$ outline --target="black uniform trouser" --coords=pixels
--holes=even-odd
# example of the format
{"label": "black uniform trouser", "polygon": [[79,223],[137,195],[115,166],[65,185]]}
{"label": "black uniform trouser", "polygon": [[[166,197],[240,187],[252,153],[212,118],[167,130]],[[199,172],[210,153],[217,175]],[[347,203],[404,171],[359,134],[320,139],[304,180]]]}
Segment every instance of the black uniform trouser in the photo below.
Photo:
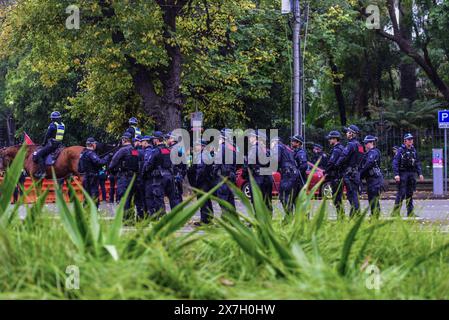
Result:
{"label": "black uniform trouser", "polygon": [[394,210],[399,212],[401,208],[403,200],[406,200],[407,211],[407,215],[411,215],[414,209],[413,198],[413,194],[416,189],[416,172],[406,171],[400,173],[400,181],[398,185],[398,191],[396,197],[395,204],[395,208]]}
{"label": "black uniform trouser", "polygon": [[294,188],[292,200],[293,205],[295,205],[297,200],[298,196],[303,188],[306,182],[307,178],[306,172],[299,173],[299,174],[296,182]]}
{"label": "black uniform trouser", "polygon": [[[200,218],[202,223],[209,224],[213,218],[214,216],[214,212],[212,202],[209,198],[205,203],[200,209]],[[210,180],[206,181],[198,181],[196,185],[196,188],[203,191],[204,192],[208,192],[213,188],[214,184],[211,178]],[[198,193],[197,198],[198,199],[200,199],[203,195]]]}
{"label": "black uniform trouser", "polygon": [[152,215],[158,212],[165,213],[165,204],[164,197],[168,196],[171,209],[173,209],[178,203],[175,195],[173,175],[171,174],[164,174],[156,177],[151,177],[145,184],[145,197],[147,205],[147,209],[151,215]]}
{"label": "black uniform trouser", "polygon": [[360,210],[359,194],[360,182],[360,177],[358,173],[349,173],[344,175],[343,179],[347,194],[347,198],[351,206],[350,215],[351,216],[352,216],[357,212]]}
{"label": "black uniform trouser", "polygon": [[[272,175],[262,175],[254,174],[254,179],[262,194],[265,203],[268,208],[272,211],[272,197],[273,179]],[[252,203],[254,200],[251,183],[250,182],[251,199]]]}
{"label": "black uniform trouser", "polygon": [[54,140],[52,141],[48,141],[47,144],[37,151],[35,156],[37,164],[39,165],[39,170],[43,172],[45,172],[46,169],[45,162],[46,157],[53,152],[56,151],[61,144],[61,142]]}
{"label": "black uniform trouser", "polygon": [[184,175],[182,174],[182,170],[175,167],[174,184],[175,191],[174,194],[175,200],[173,201],[177,204],[180,204],[183,200],[182,196],[183,194],[183,187]]}
{"label": "black uniform trouser", "polygon": [[[225,183],[220,186],[220,187],[215,193],[215,194],[218,198],[223,200],[229,203],[234,209],[235,207],[235,199],[234,194],[229,186]],[[235,184],[235,177],[236,176],[232,175],[228,177],[229,181]],[[222,182],[222,178],[217,178],[214,184],[212,185],[216,185]],[[221,210],[222,208],[222,213],[225,213],[229,211],[225,208],[225,207],[220,204]],[[214,186],[210,186],[209,191],[212,187]]]}
{"label": "black uniform trouser", "polygon": [[296,198],[303,186],[303,185],[299,176],[299,173],[291,172],[292,173],[287,172],[281,173],[281,177],[279,194],[280,200],[282,204],[287,211],[287,212],[291,212]]}
{"label": "black uniform trouser", "polygon": [[116,176],[114,175],[109,175],[108,179],[109,179],[110,184],[109,199],[109,203],[114,203],[116,199]]}
{"label": "black uniform trouser", "polygon": [[[126,174],[120,172],[117,176],[117,201],[121,201],[125,194],[127,189],[131,183],[134,176],[130,173]],[[126,200],[124,209],[127,211],[131,208],[131,202],[134,197],[136,188],[135,184],[134,184],[130,191],[130,192]],[[125,215],[125,220],[130,218],[132,217],[126,216]]]}
{"label": "black uniform trouser", "polygon": [[98,175],[94,173],[90,173],[92,174],[86,174],[83,178],[82,185],[84,189],[94,201],[95,202],[96,202],[98,208],[99,202],[99,182]]}
{"label": "black uniform trouser", "polygon": [[105,177],[107,176],[99,176],[99,185],[101,192],[103,202],[104,201],[108,200],[107,199],[106,185],[105,184],[107,178]]}
{"label": "black uniform trouser", "polygon": [[371,215],[377,217],[380,215],[380,197],[382,189],[383,183],[383,179],[380,177],[369,177],[371,178],[367,178],[367,193],[371,211]]}
{"label": "black uniform trouser", "polygon": [[343,196],[343,179],[338,177],[337,177],[330,179],[331,185],[333,198],[333,202],[337,212],[337,217],[341,218],[342,217],[344,216],[344,211],[342,202]]}
{"label": "black uniform trouser", "polygon": [[138,178],[136,180],[136,184],[134,201],[136,208],[137,217],[141,219],[143,219],[145,214],[147,211],[146,203],[145,198],[145,184],[143,180],[144,179]]}

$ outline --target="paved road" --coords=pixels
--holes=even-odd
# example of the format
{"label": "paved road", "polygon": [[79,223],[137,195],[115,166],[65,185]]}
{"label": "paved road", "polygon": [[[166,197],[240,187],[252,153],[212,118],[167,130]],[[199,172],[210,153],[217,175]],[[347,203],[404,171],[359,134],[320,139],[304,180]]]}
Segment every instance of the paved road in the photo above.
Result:
{"label": "paved road", "polygon": [[[446,221],[449,225],[449,200],[415,200],[416,212],[417,216],[425,220],[436,221]],[[390,215],[394,204],[394,200],[382,200],[381,203],[382,212],[386,215]],[[114,217],[115,206],[110,204],[102,203],[100,207],[100,210],[107,213],[110,217]],[[279,201],[274,200],[275,213],[282,213],[283,211]],[[335,218],[335,210],[331,202],[328,202],[328,206],[330,211],[330,216]],[[49,211],[57,213],[56,205],[50,203],[47,207]],[[215,215],[219,215],[221,211],[217,203],[214,202]],[[245,213],[245,209],[240,201],[237,201],[237,206],[240,211]],[[25,208],[20,208],[19,214],[22,218],[25,217],[26,212]],[[362,208],[366,208],[369,203],[365,200],[361,200]],[[321,204],[321,200],[314,201],[314,206],[317,207]],[[195,215],[194,220],[199,220],[199,212]],[[347,202],[345,202],[346,208],[346,212],[349,212],[349,208]],[[402,210],[402,214],[405,214],[405,201]]]}

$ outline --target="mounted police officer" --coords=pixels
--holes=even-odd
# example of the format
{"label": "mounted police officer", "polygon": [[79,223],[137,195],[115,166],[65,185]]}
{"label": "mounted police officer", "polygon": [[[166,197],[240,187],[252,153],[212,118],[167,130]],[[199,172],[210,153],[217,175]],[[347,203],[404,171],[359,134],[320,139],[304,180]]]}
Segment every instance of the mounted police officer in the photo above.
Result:
{"label": "mounted police officer", "polygon": [[367,188],[368,200],[370,205],[371,211],[372,216],[377,217],[380,215],[380,204],[379,200],[383,185],[383,177],[382,172],[380,167],[381,157],[381,152],[375,146],[375,142],[377,142],[377,138],[371,135],[367,135],[364,140],[365,147],[367,151],[364,156],[361,163],[360,168],[360,175],[361,179],[365,179],[367,184]]}
{"label": "mounted police officer", "polygon": [[[268,160],[267,163],[262,163],[265,161],[261,161],[260,156],[263,155],[268,159],[269,155],[270,157],[269,151],[266,146],[266,140],[267,138],[265,134],[259,130],[255,131],[251,131],[249,135],[249,141],[250,145],[248,153],[247,162],[247,167],[251,172],[254,178],[255,182],[259,188],[262,194],[265,203],[270,210],[272,210],[272,196],[273,180],[272,173],[266,172],[262,172],[263,168],[267,168],[271,165]],[[254,201],[254,199],[251,184],[250,182],[251,196],[251,200]]]}
{"label": "mounted police officer", "polygon": [[[229,181],[235,184],[236,180],[236,171],[237,153],[236,148],[230,140],[232,133],[229,129],[222,129],[218,149],[214,154],[214,163],[212,166],[212,173],[213,185],[219,184],[223,178],[228,178]],[[234,195],[229,186],[225,183],[220,186],[216,193],[217,197],[231,204],[235,209],[235,200]],[[221,206],[224,213],[225,207]]]}
{"label": "mounted police officer", "polygon": [[142,136],[142,134],[141,130],[137,127],[138,123],[138,120],[134,117],[133,117],[129,119],[129,123],[130,127],[124,132],[126,132],[130,134],[132,138],[136,138],[138,136]]}
{"label": "mounted police officer", "polygon": [[152,207],[148,208],[150,215],[160,212],[161,214],[165,214],[165,205],[164,196],[168,196],[171,209],[172,209],[179,204],[178,200],[175,195],[173,171],[173,164],[170,157],[171,151],[164,142],[164,134],[159,131],[153,132],[154,149],[152,155],[145,162],[143,168],[143,172],[145,176],[150,176],[152,181],[151,189],[152,195],[145,194],[151,198],[152,196]]}
{"label": "mounted police officer", "polygon": [[46,173],[46,169],[45,160],[47,156],[58,149],[62,144],[63,139],[65,131],[65,125],[61,121],[61,114],[57,111],[53,111],[50,116],[51,122],[47,130],[43,143],[43,147],[39,150],[34,153],[33,158],[39,166],[38,171],[34,174],[36,178],[40,179],[45,177]]}
{"label": "mounted police officer", "polygon": [[348,142],[336,164],[336,167],[340,167],[342,171],[344,184],[346,188],[347,196],[351,206],[350,216],[352,216],[360,210],[359,193],[359,189],[361,184],[360,179],[359,166],[364,153],[364,149],[357,138],[360,133],[360,129],[356,125],[351,125],[345,129]]}
{"label": "mounted police officer", "polygon": [[340,167],[337,167],[337,162],[343,153],[344,147],[340,142],[341,138],[340,132],[336,131],[331,131],[326,137],[329,142],[331,148],[330,155],[325,168],[325,179],[330,182],[332,190],[333,196],[333,201],[337,211],[337,216],[341,218],[344,216],[344,213],[342,205],[343,187],[342,180],[342,173]]}
{"label": "mounted police officer", "polygon": [[296,186],[297,186],[300,174],[298,168],[297,168],[293,150],[289,147],[282,143],[279,137],[277,137],[272,139],[271,148],[271,153],[272,157],[278,161],[278,171],[281,175],[279,195],[281,203],[288,214],[292,211]]}
{"label": "mounted police officer", "polygon": [[167,134],[167,144],[171,152],[175,152],[178,157],[181,158],[181,163],[173,165],[174,180],[175,182],[175,195],[177,203],[181,203],[183,199],[182,200],[183,190],[183,184],[184,178],[187,173],[187,169],[186,152],[183,146],[180,144],[182,137],[178,137],[171,132]]}
{"label": "mounted police officer", "polygon": [[395,176],[395,180],[398,185],[398,190],[395,202],[395,213],[399,214],[403,200],[406,199],[407,209],[407,216],[413,215],[414,206],[413,203],[413,194],[416,189],[416,175],[419,175],[420,182],[424,180],[422,173],[421,163],[414,145],[413,134],[407,133],[404,137],[404,144],[398,149],[393,161],[393,171]]}
{"label": "mounted police officer", "polygon": [[315,143],[313,146],[313,155],[311,161],[314,165],[315,164],[319,161],[318,167],[323,169],[326,167],[328,158],[327,154],[323,151],[323,146],[319,144]]}
{"label": "mounted police officer", "polygon": [[303,147],[305,141],[303,137],[299,135],[294,135],[296,136],[291,137],[291,145],[293,149],[294,155],[294,159],[296,163],[296,167],[298,168],[299,172],[298,180],[297,181],[294,192],[293,201],[294,201],[304,186],[307,180],[307,173],[308,165],[307,154]]}
{"label": "mounted police officer", "polygon": [[97,203],[97,208],[99,204],[99,170],[108,163],[110,159],[108,156],[102,159],[97,155],[95,151],[97,146],[97,141],[93,138],[88,138],[86,142],[86,149],[80,154],[80,158],[78,167],[78,171],[82,174],[83,178],[82,185],[85,190]]}
{"label": "mounted police officer", "polygon": [[[214,181],[212,181],[212,172],[213,168],[212,163],[213,162],[211,152],[204,150],[208,143],[203,140],[194,142],[193,146],[194,150],[192,164],[189,168],[187,175],[191,186],[208,193],[214,186]],[[209,198],[200,209],[200,222],[194,225],[199,226],[202,224],[210,224],[214,216],[212,201]],[[198,199],[202,196],[200,193]]]}
{"label": "mounted police officer", "polygon": [[[123,135],[121,140],[122,146],[113,157],[109,166],[109,169],[113,172],[117,172],[117,200],[120,201],[124,195],[133,178],[133,176],[138,174],[139,168],[139,153],[137,149],[135,149],[131,143],[133,137],[127,131]],[[131,205],[131,201],[134,196],[135,192],[136,185],[134,184],[126,201],[125,206],[125,210],[129,210]]]}

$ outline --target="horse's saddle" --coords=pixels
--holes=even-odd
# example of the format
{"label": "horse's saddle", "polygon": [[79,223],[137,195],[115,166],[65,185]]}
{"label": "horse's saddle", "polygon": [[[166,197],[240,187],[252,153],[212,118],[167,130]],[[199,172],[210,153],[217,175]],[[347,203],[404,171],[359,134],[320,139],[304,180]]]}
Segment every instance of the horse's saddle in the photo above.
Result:
{"label": "horse's saddle", "polygon": [[[53,152],[49,154],[45,157],[45,165],[48,166],[53,166],[61,152],[64,148],[64,146],[60,146]],[[35,155],[38,154],[42,147],[36,151]],[[36,163],[36,159],[35,156],[33,156],[33,159]]]}

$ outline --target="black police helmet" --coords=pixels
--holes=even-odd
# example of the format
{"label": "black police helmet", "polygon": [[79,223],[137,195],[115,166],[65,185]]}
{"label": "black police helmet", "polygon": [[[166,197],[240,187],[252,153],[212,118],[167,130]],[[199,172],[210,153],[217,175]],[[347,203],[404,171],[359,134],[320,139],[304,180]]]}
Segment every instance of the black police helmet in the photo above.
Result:
{"label": "black police helmet", "polygon": [[164,133],[161,131],[155,131],[153,134],[153,138],[161,140],[163,140],[165,137]]}
{"label": "black police helmet", "polygon": [[303,145],[305,141],[303,137],[299,135],[295,135],[292,137],[291,138],[292,141],[296,141],[302,143]]}
{"label": "black police helmet", "polygon": [[371,135],[367,135],[364,139],[364,142],[365,144],[371,142],[375,142],[377,141],[377,137]]}
{"label": "black police helmet", "polygon": [[97,144],[97,142],[93,137],[89,137],[86,141],[86,144]]}
{"label": "black police helmet", "polygon": [[330,131],[328,135],[326,137],[327,139],[331,139],[335,138],[340,140],[341,138],[341,133],[338,131]]}
{"label": "black police helmet", "polygon": [[356,134],[360,134],[360,129],[355,125],[351,125],[343,130],[345,130],[345,132],[350,132]]}
{"label": "black police helmet", "polygon": [[133,137],[132,136],[129,132],[125,132],[122,136],[122,139],[125,139],[131,141]]}

